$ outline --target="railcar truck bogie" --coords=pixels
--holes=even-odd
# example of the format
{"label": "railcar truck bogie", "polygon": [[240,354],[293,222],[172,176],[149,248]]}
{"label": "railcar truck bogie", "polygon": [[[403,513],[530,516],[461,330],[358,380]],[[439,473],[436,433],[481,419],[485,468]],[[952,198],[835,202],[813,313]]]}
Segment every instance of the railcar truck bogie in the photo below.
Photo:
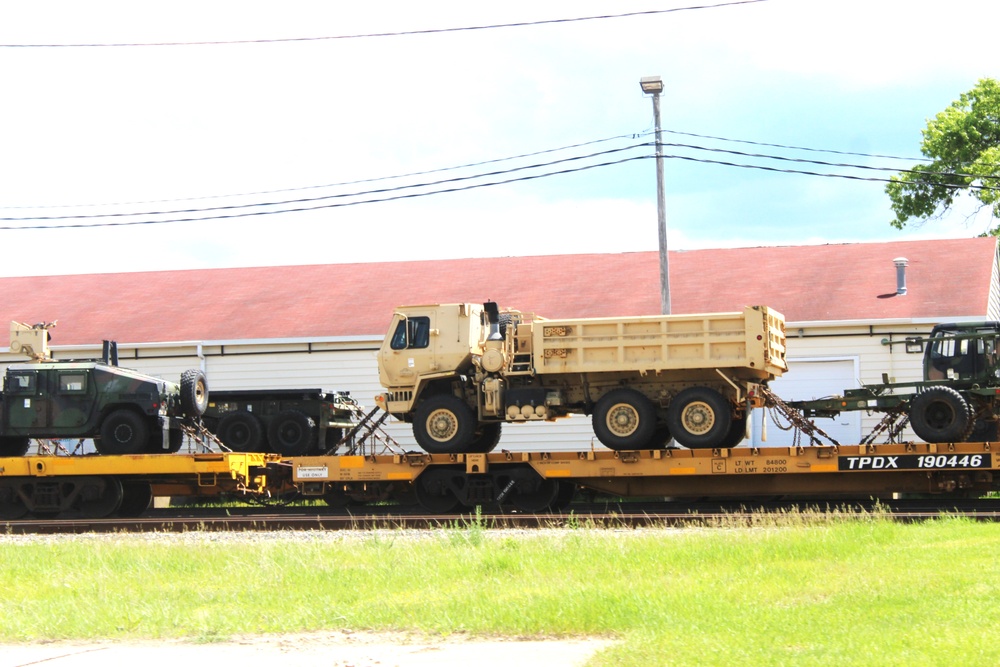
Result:
{"label": "railcar truck bogie", "polygon": [[706,314],[577,319],[549,319],[514,310],[501,311],[494,302],[399,307],[379,352],[380,381],[386,392],[375,398],[378,405],[397,419],[411,423],[417,444],[432,454],[487,453],[497,445],[502,424],[552,421],[574,414],[591,415],[595,436],[607,447],[618,451],[664,448],[671,438],[690,449],[729,446],[743,439],[750,409],[764,405],[758,390],[786,370],[783,315],[763,306],[748,307],[740,312]]}

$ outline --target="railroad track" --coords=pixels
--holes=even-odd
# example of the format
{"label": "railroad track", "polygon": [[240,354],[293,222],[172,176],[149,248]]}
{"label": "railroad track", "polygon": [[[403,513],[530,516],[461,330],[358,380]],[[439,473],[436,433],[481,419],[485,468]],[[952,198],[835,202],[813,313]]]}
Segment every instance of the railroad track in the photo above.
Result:
{"label": "railroad track", "polygon": [[180,508],[153,510],[139,518],[28,518],[0,523],[0,529],[9,534],[37,534],[126,533],[220,531],[243,532],[293,530],[432,529],[474,527],[489,529],[519,529],[596,527],[615,528],[754,525],[764,523],[779,523],[792,514],[804,515],[806,520],[822,521],[851,514],[876,514],[900,521],[921,521],[949,515],[984,521],[1000,521],[1000,499],[953,500],[916,500],[894,501],[777,501],[746,503],[731,502],[649,503],[591,503],[575,505],[566,511],[540,514],[504,512],[466,513],[428,515],[415,508],[396,506],[365,507],[351,511],[312,507],[210,508]]}

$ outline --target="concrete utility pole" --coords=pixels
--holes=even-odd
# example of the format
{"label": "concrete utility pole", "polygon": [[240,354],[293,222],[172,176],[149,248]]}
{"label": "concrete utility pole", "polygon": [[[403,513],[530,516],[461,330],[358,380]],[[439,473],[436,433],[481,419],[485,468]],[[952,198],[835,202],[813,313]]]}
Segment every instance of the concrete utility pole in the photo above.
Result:
{"label": "concrete utility pole", "polygon": [[655,143],[657,190],[657,201],[659,244],[661,300],[661,308],[662,314],[671,314],[671,301],[669,283],[669,272],[665,210],[665,197],[661,132],[660,107],[660,94],[664,88],[660,76],[641,77],[640,84],[643,93],[652,95],[655,126]]}

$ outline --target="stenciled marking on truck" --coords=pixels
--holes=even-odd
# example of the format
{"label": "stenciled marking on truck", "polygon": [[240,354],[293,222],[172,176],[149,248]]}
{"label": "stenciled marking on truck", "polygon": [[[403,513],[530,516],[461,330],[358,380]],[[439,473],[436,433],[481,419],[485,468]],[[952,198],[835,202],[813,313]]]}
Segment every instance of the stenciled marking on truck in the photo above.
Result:
{"label": "stenciled marking on truck", "polygon": [[992,463],[991,456],[987,454],[926,454],[924,455],[890,455],[868,456],[845,456],[840,458],[838,462],[838,470],[843,471],[884,470],[952,469],[967,469],[990,468]]}

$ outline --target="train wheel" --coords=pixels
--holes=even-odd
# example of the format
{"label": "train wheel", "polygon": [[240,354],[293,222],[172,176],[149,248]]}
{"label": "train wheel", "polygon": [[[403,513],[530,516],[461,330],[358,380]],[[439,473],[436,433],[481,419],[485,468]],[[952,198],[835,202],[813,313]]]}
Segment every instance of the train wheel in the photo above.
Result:
{"label": "train wheel", "polygon": [[431,468],[419,475],[414,483],[414,491],[418,502],[423,508],[432,513],[450,513],[459,507],[460,503],[450,486],[449,481],[453,473],[452,471]]}
{"label": "train wheel", "polygon": [[304,413],[296,410],[288,410],[279,414],[271,423],[268,430],[268,436],[271,447],[278,453],[287,456],[299,456],[308,454],[315,449],[318,436],[314,421]]}
{"label": "train wheel", "polygon": [[559,491],[559,484],[556,480],[548,479],[539,479],[535,489],[527,492],[515,492],[511,498],[511,504],[517,509],[523,512],[534,513],[543,512],[551,509],[558,497]]}
{"label": "train wheel", "polygon": [[15,520],[21,518],[27,514],[28,509],[18,494],[13,482],[9,483],[5,483],[0,479],[0,519],[7,520]]}
{"label": "train wheel", "polygon": [[694,449],[701,448],[712,448],[721,446],[729,434],[732,421],[728,401],[718,392],[708,387],[694,387],[683,390],[670,402],[667,412],[667,423],[675,439],[683,446]]}
{"label": "train wheel", "polygon": [[469,452],[475,435],[475,417],[469,407],[457,397],[450,395],[436,395],[425,400],[417,408],[413,424],[413,432],[418,444],[427,452],[444,454]]}
{"label": "train wheel", "polygon": [[21,437],[13,436],[11,437],[0,437],[0,457],[17,457],[24,456],[30,448],[30,440],[26,437]]}
{"label": "train wheel", "polygon": [[911,425],[916,435],[927,443],[963,442],[974,426],[973,415],[970,407],[963,397],[952,388],[943,386],[930,387],[912,399],[909,413]]}
{"label": "train wheel", "polygon": [[220,419],[216,430],[216,434],[223,444],[236,452],[263,452],[264,430],[262,424],[256,416],[246,412],[233,412],[225,415]]}
{"label": "train wheel", "polygon": [[147,482],[130,480],[122,482],[122,499],[117,511],[118,516],[128,518],[140,516],[149,508],[152,502],[153,495],[151,485]]}
{"label": "train wheel", "polygon": [[101,454],[117,455],[138,454],[145,449],[149,440],[149,426],[145,419],[136,413],[126,409],[120,409],[113,412],[106,417],[100,428],[100,439],[95,440],[95,446]]}
{"label": "train wheel", "polygon": [[118,510],[123,498],[123,487],[121,482],[114,478],[93,478],[83,483],[83,487],[80,491],[80,497],[77,503],[77,507],[84,518],[104,518]]}
{"label": "train wheel", "polygon": [[593,429],[599,440],[610,449],[619,450],[641,449],[648,446],[656,431],[656,410],[651,401],[639,392],[629,388],[621,388],[610,391],[598,400],[593,415]]}
{"label": "train wheel", "polygon": [[200,369],[189,369],[181,374],[180,393],[180,402],[183,413],[189,417],[199,417],[203,415],[208,407],[209,397],[206,376]]}

